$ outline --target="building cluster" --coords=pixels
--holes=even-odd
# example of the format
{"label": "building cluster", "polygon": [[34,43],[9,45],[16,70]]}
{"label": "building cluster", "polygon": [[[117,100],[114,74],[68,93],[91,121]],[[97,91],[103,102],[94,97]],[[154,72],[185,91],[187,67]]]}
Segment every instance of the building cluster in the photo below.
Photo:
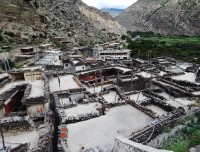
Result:
{"label": "building cluster", "polygon": [[[19,152],[22,151],[46,152],[54,150],[67,152],[86,151],[104,152],[113,150],[117,152],[124,148],[140,151],[148,151],[148,147],[139,143],[147,144],[153,140],[161,131],[163,126],[172,122],[178,118],[189,113],[197,111],[196,105],[196,101],[200,96],[200,72],[199,65],[177,61],[173,58],[159,57],[147,60],[143,60],[138,58],[132,59],[130,56],[131,51],[126,49],[122,49],[122,43],[118,41],[102,44],[98,44],[91,48],[76,48],[65,52],[61,51],[52,44],[42,44],[39,46],[33,46],[23,47],[19,49],[19,54],[12,60],[17,64],[24,64],[20,67],[3,69],[8,73],[0,73],[0,121],[3,132],[4,142],[0,143],[0,150],[4,148]],[[159,150],[150,148],[149,152]],[[10,67],[7,63],[5,67]],[[66,42],[62,39],[62,43]]]}

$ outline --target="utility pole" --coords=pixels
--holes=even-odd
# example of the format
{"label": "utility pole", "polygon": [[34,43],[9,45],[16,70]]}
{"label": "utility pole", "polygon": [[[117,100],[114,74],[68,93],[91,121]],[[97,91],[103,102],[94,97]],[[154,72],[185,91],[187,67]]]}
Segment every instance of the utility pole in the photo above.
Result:
{"label": "utility pole", "polygon": [[6,62],[8,66],[8,70],[10,70],[10,67],[9,62],[6,58]]}
{"label": "utility pole", "polygon": [[134,76],[133,72],[134,73],[132,68],[131,79],[131,92],[133,87],[132,84],[133,86],[133,74]]}
{"label": "utility pole", "polygon": [[56,69],[58,80],[60,92],[62,104],[63,107],[64,105],[63,106],[64,103],[63,102],[61,90],[61,87],[60,82],[61,84],[58,72],[58,70]]}
{"label": "utility pole", "polygon": [[[115,87],[118,87],[118,83],[120,75],[119,76],[119,71],[117,74],[117,86]],[[115,102],[116,102],[117,96],[117,92],[116,90]]]}
{"label": "utility pole", "polygon": [[138,59],[140,55],[140,50],[139,48],[138,55]]}
{"label": "utility pole", "polygon": [[1,124],[1,121],[0,124],[0,131],[2,139],[3,146],[3,150],[7,150],[6,149],[4,138],[3,132]]}
{"label": "utility pole", "polygon": [[101,68],[100,71],[101,81],[101,93],[102,91],[103,84],[102,83],[103,83],[102,70]]}
{"label": "utility pole", "polygon": [[5,60],[3,61],[6,73],[8,73],[6,62]]}

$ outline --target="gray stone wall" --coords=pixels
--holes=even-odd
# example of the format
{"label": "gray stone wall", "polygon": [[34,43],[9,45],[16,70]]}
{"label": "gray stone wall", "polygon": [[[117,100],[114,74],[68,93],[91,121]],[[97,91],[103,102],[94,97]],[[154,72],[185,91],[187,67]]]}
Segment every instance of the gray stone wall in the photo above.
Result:
{"label": "gray stone wall", "polygon": [[17,90],[24,91],[26,88],[28,84],[19,84],[21,85],[17,85],[4,92],[1,94],[0,95],[3,99],[5,101],[11,97]]}

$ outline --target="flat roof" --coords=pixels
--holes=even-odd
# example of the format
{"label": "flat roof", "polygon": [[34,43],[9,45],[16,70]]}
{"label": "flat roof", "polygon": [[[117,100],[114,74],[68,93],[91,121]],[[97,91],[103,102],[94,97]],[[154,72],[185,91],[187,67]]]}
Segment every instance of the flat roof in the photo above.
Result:
{"label": "flat roof", "polygon": [[42,47],[53,46],[53,44],[42,44],[44,45],[39,45]]}
{"label": "flat roof", "polygon": [[34,55],[16,55],[16,57],[34,57]]}
{"label": "flat roof", "polygon": [[58,53],[62,53],[62,51],[55,50],[51,50],[49,51],[44,51],[47,53],[51,53],[55,54]]}
{"label": "flat roof", "polygon": [[20,48],[23,49],[33,49],[35,47],[31,46],[26,47]]}
{"label": "flat roof", "polygon": [[129,53],[131,51],[127,50],[117,50],[109,49],[107,50],[99,51],[99,53]]}
{"label": "flat roof", "polygon": [[2,73],[4,74],[0,74],[0,79],[1,79],[5,78],[9,76],[7,73]]}

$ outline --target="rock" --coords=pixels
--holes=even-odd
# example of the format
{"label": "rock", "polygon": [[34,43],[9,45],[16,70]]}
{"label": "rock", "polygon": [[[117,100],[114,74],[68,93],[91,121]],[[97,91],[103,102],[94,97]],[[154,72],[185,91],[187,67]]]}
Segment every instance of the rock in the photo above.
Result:
{"label": "rock", "polygon": [[200,152],[200,145],[196,146],[196,151],[194,152]]}
{"label": "rock", "polygon": [[193,146],[192,148],[190,148],[189,152],[196,152],[196,150]]}

